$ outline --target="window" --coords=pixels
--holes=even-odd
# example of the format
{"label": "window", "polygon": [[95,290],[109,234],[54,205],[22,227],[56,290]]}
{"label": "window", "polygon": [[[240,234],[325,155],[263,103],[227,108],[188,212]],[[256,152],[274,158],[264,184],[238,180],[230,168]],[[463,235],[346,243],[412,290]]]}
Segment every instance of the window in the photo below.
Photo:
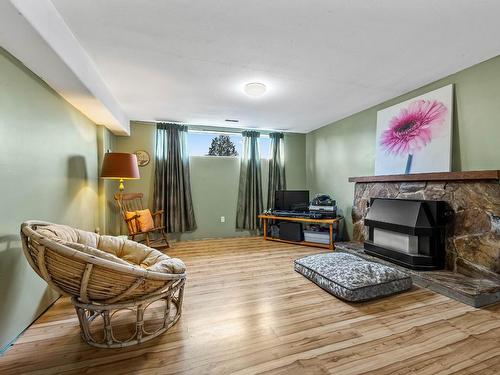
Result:
{"label": "window", "polygon": [[[237,157],[241,154],[243,143],[243,137],[238,133],[195,131],[190,130],[187,137],[189,156],[230,156]],[[267,135],[261,134],[259,141],[259,146],[261,159],[269,159],[270,140]]]}
{"label": "window", "polygon": [[259,147],[260,151],[261,159],[269,159],[270,153],[270,139],[268,135],[261,135],[259,139]]}

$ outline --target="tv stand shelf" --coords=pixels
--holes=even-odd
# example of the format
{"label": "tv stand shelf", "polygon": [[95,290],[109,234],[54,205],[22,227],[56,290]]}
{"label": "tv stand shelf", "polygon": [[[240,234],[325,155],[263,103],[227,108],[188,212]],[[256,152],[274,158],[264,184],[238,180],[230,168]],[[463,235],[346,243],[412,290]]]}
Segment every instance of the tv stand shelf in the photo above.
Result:
{"label": "tv stand shelf", "polygon": [[[295,217],[278,216],[270,215],[259,215],[258,217],[262,220],[263,226],[263,230],[264,234],[263,236],[264,240],[267,240],[280,242],[294,244],[308,246],[324,248],[334,250],[335,247],[333,237],[333,233],[334,225],[338,236],[339,230],[339,223],[343,218],[342,216],[332,219],[318,219]],[[268,236],[267,233],[268,220],[276,220],[297,222],[301,223],[318,224],[324,224],[329,226],[329,230],[330,238],[329,244],[325,244],[313,242],[303,241],[290,241]]]}

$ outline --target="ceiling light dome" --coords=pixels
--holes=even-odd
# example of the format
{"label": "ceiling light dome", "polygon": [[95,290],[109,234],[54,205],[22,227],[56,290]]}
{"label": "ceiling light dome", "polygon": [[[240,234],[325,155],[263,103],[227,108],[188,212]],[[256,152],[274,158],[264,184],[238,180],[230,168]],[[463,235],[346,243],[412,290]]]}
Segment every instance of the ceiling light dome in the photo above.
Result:
{"label": "ceiling light dome", "polygon": [[267,86],[265,84],[257,82],[251,82],[253,83],[249,83],[244,86],[244,91],[248,96],[255,97],[259,97],[265,94],[267,90]]}

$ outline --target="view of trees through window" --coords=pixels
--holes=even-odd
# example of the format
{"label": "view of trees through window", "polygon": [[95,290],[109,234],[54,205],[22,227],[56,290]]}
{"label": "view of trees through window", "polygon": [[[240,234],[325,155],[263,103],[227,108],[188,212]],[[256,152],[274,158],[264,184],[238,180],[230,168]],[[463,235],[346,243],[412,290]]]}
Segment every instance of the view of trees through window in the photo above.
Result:
{"label": "view of trees through window", "polygon": [[[187,137],[189,156],[222,156],[237,157],[241,155],[243,143],[243,139],[241,134],[235,133],[233,134],[189,131]],[[259,144],[260,154],[262,159],[269,159],[269,150],[270,140],[266,135],[259,137]]]}
{"label": "view of trees through window", "polygon": [[225,135],[220,135],[213,138],[207,154],[209,156],[238,156],[238,153],[234,144],[231,140],[229,136]]}

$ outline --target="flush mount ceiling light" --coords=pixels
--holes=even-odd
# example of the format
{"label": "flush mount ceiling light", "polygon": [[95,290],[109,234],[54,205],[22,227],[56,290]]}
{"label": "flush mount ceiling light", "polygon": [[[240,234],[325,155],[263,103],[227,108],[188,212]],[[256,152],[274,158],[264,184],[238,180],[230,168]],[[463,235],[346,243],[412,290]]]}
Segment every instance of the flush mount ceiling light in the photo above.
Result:
{"label": "flush mount ceiling light", "polygon": [[252,82],[254,83],[249,83],[244,86],[243,90],[248,96],[255,97],[259,97],[265,94],[267,90],[267,88],[265,84],[257,82]]}

